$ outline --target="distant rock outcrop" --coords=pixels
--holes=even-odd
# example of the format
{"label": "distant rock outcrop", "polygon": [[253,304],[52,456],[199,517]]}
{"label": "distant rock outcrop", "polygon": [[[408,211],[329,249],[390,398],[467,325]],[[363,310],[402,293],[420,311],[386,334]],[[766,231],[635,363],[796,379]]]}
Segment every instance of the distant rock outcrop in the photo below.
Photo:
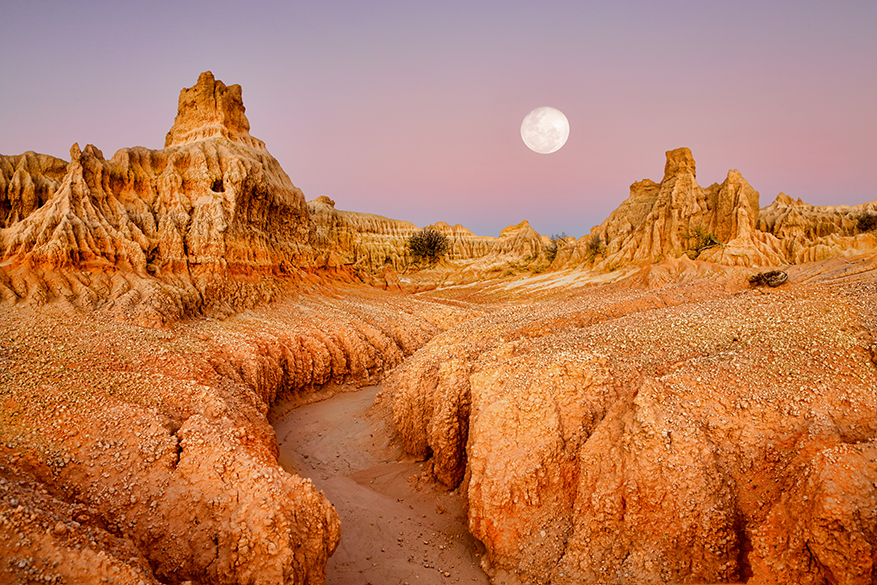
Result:
{"label": "distant rock outcrop", "polygon": [[[315,242],[318,252],[317,266],[332,268],[353,266],[378,275],[390,269],[396,272],[403,272],[415,266],[415,258],[410,256],[406,244],[409,237],[421,229],[412,223],[371,214],[337,210],[334,201],[324,195],[307,203],[314,224]],[[444,274],[443,278],[453,277],[471,280],[485,276],[490,269],[522,262],[532,264],[541,262],[546,267],[548,263],[546,256],[549,240],[535,231],[526,220],[519,224],[505,228],[498,237],[478,236],[463,226],[439,222],[425,227],[437,230],[449,239],[449,249],[442,265],[431,270]]]}
{"label": "distant rock outcrop", "polygon": [[320,251],[316,265],[331,268],[339,268],[346,265],[361,267],[373,272],[390,267],[398,272],[404,270],[408,263],[404,241],[419,229],[412,223],[371,214],[337,210],[334,201],[324,195],[306,204],[312,219],[316,236],[315,241]]}
{"label": "distant rock outcrop", "polygon": [[760,211],[757,225],[759,230],[769,233],[780,240],[782,249],[789,263],[801,263],[822,260],[836,256],[849,256],[877,250],[877,233],[863,225],[862,218],[877,217],[877,201],[855,206],[814,206],[780,193],[774,202]]}
{"label": "distant rock outcrop", "polygon": [[[723,183],[703,188],[696,183],[695,162],[688,147],[668,151],[664,177],[659,184],[647,179],[633,184],[630,189],[630,197],[601,224],[591,231],[606,243],[602,261],[609,266],[627,263],[652,263],[667,257],[677,257],[687,252],[700,259],[721,264],[746,266],[784,264],[777,242],[756,230],[759,208],[759,196],[738,171],[732,169]],[[707,248],[703,246],[710,237],[718,244]],[[575,257],[583,257],[585,253],[581,252]]]}
{"label": "distant rock outcrop", "polygon": [[782,193],[770,207],[760,209],[758,192],[753,189],[739,171],[731,169],[723,183],[703,188],[696,183],[696,163],[688,147],[667,151],[664,177],[660,183],[645,179],[631,185],[629,197],[601,224],[573,245],[560,245],[552,268],[593,267],[598,271],[613,270],[630,264],[649,264],[686,255],[690,258],[721,265],[747,267],[776,266],[877,251],[877,238],[858,228],[858,218],[877,214],[877,202],[857,206],[819,207],[796,202]]}
{"label": "distant rock outcrop", "polygon": [[6,301],[63,299],[85,308],[105,306],[145,324],[167,322],[208,307],[230,311],[276,295],[275,276],[289,276],[312,263],[312,227],[303,196],[260,141],[250,136],[239,86],[227,87],[206,71],[194,87],[182,90],[175,124],[169,132],[164,150],[125,147],[108,160],[94,146],[72,146],[70,163],[31,153],[15,157],[0,157],[0,217],[0,294]]}

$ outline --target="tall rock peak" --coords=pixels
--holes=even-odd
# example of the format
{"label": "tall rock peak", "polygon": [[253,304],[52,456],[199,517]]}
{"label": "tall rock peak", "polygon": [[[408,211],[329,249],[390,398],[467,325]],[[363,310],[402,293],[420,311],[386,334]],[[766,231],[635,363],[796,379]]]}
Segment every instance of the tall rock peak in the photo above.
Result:
{"label": "tall rock peak", "polygon": [[695,162],[690,149],[686,147],[682,147],[666,152],[666,161],[664,173],[664,181],[672,177],[682,174],[690,173],[692,177],[696,177],[695,166]]}
{"label": "tall rock peak", "polygon": [[257,148],[263,148],[265,144],[249,135],[250,128],[242,98],[242,90],[240,85],[226,86],[221,80],[216,80],[210,70],[200,74],[196,84],[190,88],[184,88],[180,93],[177,113],[174,124],[166,137],[165,148],[186,144],[207,138],[219,136]]}

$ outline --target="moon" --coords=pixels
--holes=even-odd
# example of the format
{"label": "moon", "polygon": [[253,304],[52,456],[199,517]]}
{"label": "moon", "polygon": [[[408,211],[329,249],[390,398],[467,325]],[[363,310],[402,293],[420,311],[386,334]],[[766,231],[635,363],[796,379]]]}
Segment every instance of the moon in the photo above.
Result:
{"label": "moon", "polygon": [[549,154],[555,152],[564,146],[568,138],[570,129],[568,120],[560,110],[548,106],[537,108],[530,112],[524,119],[521,126],[521,135],[524,142],[532,151],[542,154]]}

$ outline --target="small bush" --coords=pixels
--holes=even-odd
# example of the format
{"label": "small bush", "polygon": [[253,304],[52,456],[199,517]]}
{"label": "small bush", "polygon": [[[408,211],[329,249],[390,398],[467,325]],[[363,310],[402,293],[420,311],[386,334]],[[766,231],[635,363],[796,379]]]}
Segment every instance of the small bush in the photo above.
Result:
{"label": "small bush", "polygon": [[862,233],[877,230],[877,213],[873,212],[865,212],[857,218],[857,225],[858,231]]}
{"label": "small bush", "polygon": [[438,261],[447,251],[449,247],[449,240],[443,233],[431,228],[425,228],[413,234],[408,238],[407,247],[411,254],[417,259],[431,263]]}
{"label": "small bush", "polygon": [[700,224],[690,229],[686,237],[687,243],[685,253],[692,259],[696,258],[705,250],[721,244],[716,235]]}
{"label": "small bush", "polygon": [[605,250],[605,243],[599,234],[594,234],[586,241],[585,250],[585,257],[588,262],[593,262],[597,255],[602,254]]}
{"label": "small bush", "polygon": [[566,232],[562,232],[558,234],[553,234],[549,236],[551,243],[547,246],[546,253],[546,258],[549,263],[553,261],[556,256],[557,251],[559,246],[558,242],[564,240],[569,237]]}

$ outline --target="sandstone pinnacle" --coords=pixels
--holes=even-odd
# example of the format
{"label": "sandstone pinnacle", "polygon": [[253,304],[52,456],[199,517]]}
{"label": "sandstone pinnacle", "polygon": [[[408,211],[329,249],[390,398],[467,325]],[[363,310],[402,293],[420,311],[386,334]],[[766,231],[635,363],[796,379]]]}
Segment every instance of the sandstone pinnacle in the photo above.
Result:
{"label": "sandstone pinnacle", "polygon": [[666,159],[664,174],[664,181],[673,176],[685,173],[690,173],[692,177],[696,177],[695,162],[691,150],[686,147],[683,147],[672,150],[666,152]]}
{"label": "sandstone pinnacle", "polygon": [[166,136],[165,148],[182,145],[206,138],[218,136],[253,147],[264,149],[265,144],[249,135],[250,127],[243,102],[241,85],[235,84],[227,87],[221,80],[216,80],[209,70],[200,75],[195,86],[183,89],[180,93],[178,105],[178,112],[173,126]]}

